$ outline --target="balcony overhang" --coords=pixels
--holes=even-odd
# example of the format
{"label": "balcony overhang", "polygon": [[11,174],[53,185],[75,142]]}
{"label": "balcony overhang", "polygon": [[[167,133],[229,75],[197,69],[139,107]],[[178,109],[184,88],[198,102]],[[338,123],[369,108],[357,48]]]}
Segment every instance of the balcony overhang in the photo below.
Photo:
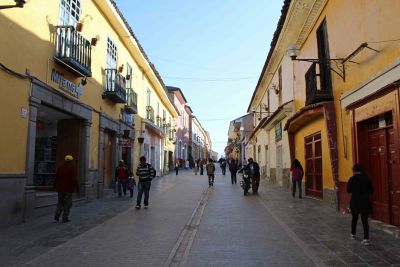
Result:
{"label": "balcony overhang", "polygon": [[288,120],[285,125],[284,130],[288,131],[288,133],[295,133],[305,125],[314,120],[322,116],[323,116],[324,111],[325,107],[325,105],[332,102],[319,102],[321,103],[313,104],[309,105],[302,108],[291,117]]}
{"label": "balcony overhang", "polygon": [[82,65],[78,62],[72,58],[68,57],[59,57],[55,56],[54,59],[56,63],[62,66],[70,72],[80,77],[92,77],[92,73],[91,70]]}
{"label": "balcony overhang", "polygon": [[155,134],[161,138],[165,138],[166,136],[164,132],[156,125],[149,120],[147,119],[144,120],[146,129],[147,129],[151,132]]}

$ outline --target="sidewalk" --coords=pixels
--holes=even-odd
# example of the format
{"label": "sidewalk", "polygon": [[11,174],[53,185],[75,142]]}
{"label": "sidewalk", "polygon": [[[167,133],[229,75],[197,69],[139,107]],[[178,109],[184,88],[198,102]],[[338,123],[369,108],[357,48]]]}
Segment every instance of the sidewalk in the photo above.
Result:
{"label": "sidewalk", "polygon": [[303,249],[307,254],[316,260],[330,266],[400,266],[400,240],[389,234],[370,224],[370,236],[371,246],[365,246],[360,243],[362,239],[362,226],[360,220],[357,229],[357,240],[350,240],[350,231],[351,215],[337,212],[322,201],[305,197],[302,199],[292,197],[291,192],[280,187],[275,186],[263,181],[260,188],[259,198],[265,207],[286,231]]}

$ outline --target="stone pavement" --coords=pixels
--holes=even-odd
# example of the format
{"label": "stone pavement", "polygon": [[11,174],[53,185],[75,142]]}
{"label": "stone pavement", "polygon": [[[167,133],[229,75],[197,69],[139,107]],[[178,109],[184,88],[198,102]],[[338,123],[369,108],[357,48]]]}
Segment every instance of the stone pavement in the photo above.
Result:
{"label": "stone pavement", "polygon": [[[169,175],[155,180],[152,185],[149,210],[138,210],[133,209],[134,201],[112,197],[78,205],[73,208],[71,215],[72,223],[60,224],[52,222],[51,217],[44,217],[28,223],[0,229],[0,266],[165,266],[376,266],[400,266],[400,240],[377,229],[371,229],[371,246],[365,247],[360,244],[360,238],[356,241],[351,241],[349,236],[350,216],[337,213],[321,201],[309,198],[293,198],[287,190],[270,185],[263,181],[258,196],[244,196],[239,184],[231,186],[229,172],[224,176],[217,172],[215,187],[208,188],[206,176],[194,176],[192,172],[184,171],[177,176]],[[357,236],[361,236],[362,228],[360,223]]]}

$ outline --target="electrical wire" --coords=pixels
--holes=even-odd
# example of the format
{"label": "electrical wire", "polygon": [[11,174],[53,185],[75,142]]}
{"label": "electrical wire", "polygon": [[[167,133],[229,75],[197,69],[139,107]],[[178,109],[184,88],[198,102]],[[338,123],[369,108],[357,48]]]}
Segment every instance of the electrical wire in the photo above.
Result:
{"label": "electrical wire", "polygon": [[179,80],[194,81],[199,82],[197,81],[208,82],[229,82],[243,80],[247,80],[256,78],[256,76],[242,77],[232,77],[210,78],[192,77],[177,77],[169,76],[165,76],[163,77],[168,79],[175,80]]}
{"label": "electrical wire", "polygon": [[400,38],[398,39],[385,40],[381,41],[369,41],[366,43],[380,43],[393,42],[400,41]]}
{"label": "electrical wire", "polygon": [[26,75],[16,72],[5,66],[4,64],[0,63],[0,69],[1,69],[7,73],[14,76],[19,78],[22,79],[29,79],[30,77]]}

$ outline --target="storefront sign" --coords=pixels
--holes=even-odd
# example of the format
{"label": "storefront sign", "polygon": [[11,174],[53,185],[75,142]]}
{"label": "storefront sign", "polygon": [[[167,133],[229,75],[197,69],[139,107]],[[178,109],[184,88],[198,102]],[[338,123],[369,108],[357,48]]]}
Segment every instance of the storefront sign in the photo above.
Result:
{"label": "storefront sign", "polygon": [[277,141],[282,139],[282,126],[281,122],[280,122],[276,124],[275,127],[275,140]]}
{"label": "storefront sign", "polygon": [[134,123],[134,116],[133,114],[129,114],[125,112],[123,112],[122,115],[122,119],[125,123],[129,125],[133,125]]}
{"label": "storefront sign", "polygon": [[132,147],[132,140],[127,138],[121,138],[119,144],[121,147]]}
{"label": "storefront sign", "polygon": [[79,98],[83,93],[83,85],[80,83],[76,85],[73,82],[66,79],[63,74],[57,71],[53,68],[52,71],[51,80],[56,83],[58,84],[60,89],[74,97]]}

